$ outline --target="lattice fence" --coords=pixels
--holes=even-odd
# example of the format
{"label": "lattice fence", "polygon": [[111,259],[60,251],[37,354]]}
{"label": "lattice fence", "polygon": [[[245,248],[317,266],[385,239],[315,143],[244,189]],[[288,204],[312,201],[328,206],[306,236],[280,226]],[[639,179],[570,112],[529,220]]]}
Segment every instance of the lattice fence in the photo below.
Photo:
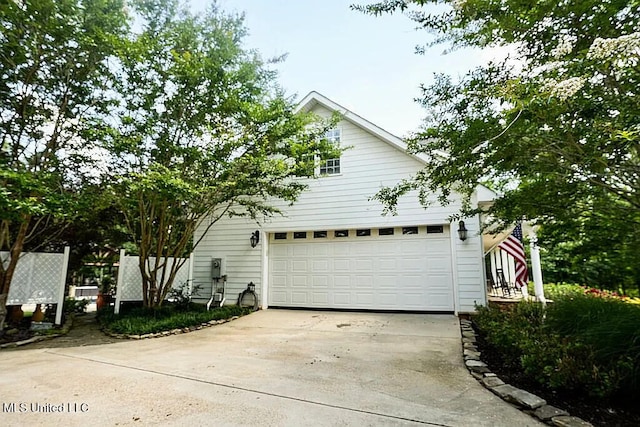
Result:
{"label": "lattice fence", "polygon": [[[62,311],[65,294],[65,284],[69,255],[69,247],[65,247],[64,253],[42,253],[30,252],[22,254],[16,267],[6,304],[11,305],[34,304],[57,304],[56,318],[55,323],[60,325],[62,318]],[[8,266],[9,258],[9,252],[0,252],[0,259],[4,266]]]}
{"label": "lattice fence", "polygon": [[[127,301],[143,301],[142,286],[142,276],[140,272],[139,261],[139,256],[127,256],[124,250],[121,250],[116,292],[116,296],[115,313],[119,312],[120,302]],[[192,276],[192,258],[188,258],[178,271],[173,283],[173,287],[176,288],[184,284],[187,285],[189,293],[191,292]],[[170,267],[175,258],[167,258],[166,261]],[[155,258],[151,257],[149,261],[152,266],[155,264]],[[177,259],[178,262],[185,259]]]}

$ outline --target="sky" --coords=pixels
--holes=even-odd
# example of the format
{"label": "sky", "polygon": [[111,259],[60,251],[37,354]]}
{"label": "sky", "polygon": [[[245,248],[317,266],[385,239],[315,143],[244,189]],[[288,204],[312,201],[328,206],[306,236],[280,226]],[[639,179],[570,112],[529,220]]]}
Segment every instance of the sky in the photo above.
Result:
{"label": "sky", "polygon": [[[490,59],[490,53],[470,50],[459,51],[446,55],[441,54],[448,46],[431,47],[424,56],[415,54],[415,46],[424,44],[430,37],[425,31],[415,30],[415,23],[400,14],[375,17],[350,10],[349,5],[357,0],[218,0],[219,7],[226,12],[244,12],[249,34],[245,41],[247,47],[256,49],[266,58],[287,54],[286,61],[274,66],[279,72],[279,82],[289,95],[296,95],[298,100],[314,90],[382,128],[400,137],[417,130],[426,114],[424,109],[414,101],[420,94],[420,84],[429,85],[435,72],[458,76]],[[190,0],[191,7],[194,12],[205,10],[211,0]],[[360,0],[360,3],[374,3],[370,0]]]}

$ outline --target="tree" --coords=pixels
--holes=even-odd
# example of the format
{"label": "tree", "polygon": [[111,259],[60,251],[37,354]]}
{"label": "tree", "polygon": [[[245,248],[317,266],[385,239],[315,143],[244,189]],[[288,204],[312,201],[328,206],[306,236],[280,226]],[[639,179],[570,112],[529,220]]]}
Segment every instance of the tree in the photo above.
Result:
{"label": "tree", "polygon": [[[452,191],[462,192],[467,203],[460,215],[476,213],[469,202],[477,185],[482,183],[498,191],[499,196],[489,211],[497,230],[522,217],[565,233],[548,232],[547,243],[558,244],[574,235],[583,236],[578,247],[604,240],[611,235],[606,218],[616,218],[617,231],[638,242],[640,197],[639,193],[640,101],[638,90],[640,79],[640,33],[638,29],[640,5],[637,0],[609,1],[582,0],[527,2],[512,0],[468,0],[454,1],[416,0],[388,0],[354,8],[373,15],[402,11],[426,30],[437,35],[433,44],[448,42],[454,47],[509,47],[512,51],[509,58],[473,70],[457,82],[445,75],[438,75],[432,85],[423,88],[422,102],[429,111],[423,130],[416,133],[409,144],[412,152],[426,153],[431,159],[430,164],[412,179],[380,191],[377,196],[392,209],[394,201],[411,189],[440,194],[440,200],[446,203]],[[626,238],[608,244],[614,253],[630,253]],[[580,219],[587,216],[594,234],[584,236]],[[588,213],[606,206],[606,216]],[[431,7],[444,2],[446,7]]]}
{"label": "tree", "polygon": [[145,307],[157,307],[162,304],[185,257],[199,242],[203,235],[194,238],[195,230],[204,223],[204,234],[222,215],[247,215],[256,218],[277,213],[268,201],[278,198],[293,202],[305,186],[297,177],[313,175],[316,158],[335,154],[335,149],[320,137],[326,128],[316,123],[311,116],[295,112],[295,106],[274,83],[275,74],[257,53],[243,48],[242,41],[245,32],[242,17],[224,14],[214,5],[204,14],[195,17],[171,0],[133,2],[141,27],[121,48],[118,92],[121,99],[109,147],[115,155],[112,166],[115,176],[112,188],[120,202],[119,206],[125,216],[127,228],[138,249]]}
{"label": "tree", "polygon": [[18,0],[1,2],[0,11],[1,40],[0,71],[0,250],[9,252],[0,262],[0,293],[8,293],[16,266],[23,248],[43,245],[55,237],[69,220],[80,213],[76,208],[82,196],[78,191],[91,177],[90,157],[104,113],[109,109],[109,59],[113,52],[113,41],[125,29],[126,17],[122,0]]}

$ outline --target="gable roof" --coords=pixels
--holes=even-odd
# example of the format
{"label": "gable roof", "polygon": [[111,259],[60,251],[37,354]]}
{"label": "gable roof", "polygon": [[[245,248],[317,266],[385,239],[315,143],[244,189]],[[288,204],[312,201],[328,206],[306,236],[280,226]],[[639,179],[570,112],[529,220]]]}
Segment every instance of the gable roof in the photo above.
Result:
{"label": "gable roof", "polygon": [[[390,133],[319,93],[315,91],[310,91],[298,104],[295,111],[309,111],[318,104],[332,111],[340,113],[343,119],[372,134],[393,147],[401,151],[405,154],[417,160],[423,164],[428,164],[428,159],[425,155],[408,153],[407,149],[407,145],[404,140]],[[495,192],[482,185],[476,186],[476,194],[479,202],[490,202],[498,196]]]}
{"label": "gable roof", "polygon": [[318,104],[332,111],[337,112],[341,115],[343,119],[372,134],[393,147],[401,151],[407,155],[414,158],[424,164],[428,163],[425,156],[413,154],[407,152],[407,144],[400,138],[383,129],[358,115],[315,91],[312,91],[302,99],[297,106],[296,111],[309,111]]}

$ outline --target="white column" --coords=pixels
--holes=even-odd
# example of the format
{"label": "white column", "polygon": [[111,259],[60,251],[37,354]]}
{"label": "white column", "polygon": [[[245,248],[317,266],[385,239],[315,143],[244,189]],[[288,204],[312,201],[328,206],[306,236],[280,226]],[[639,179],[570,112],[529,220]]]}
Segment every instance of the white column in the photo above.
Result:
{"label": "white column", "polygon": [[535,293],[537,300],[544,304],[546,301],[544,294],[542,273],[541,266],[539,248],[537,245],[537,236],[533,230],[530,234],[530,247],[532,270],[534,285]]}
{"label": "white column", "polygon": [[188,278],[188,293],[190,298],[191,298],[193,290],[193,279],[194,257],[194,252],[191,252],[190,257],[189,255]]}
{"label": "white column", "polygon": [[116,299],[114,307],[114,313],[119,314],[120,303],[121,301],[124,289],[124,276],[126,249],[121,249],[120,252],[118,272],[116,284]]}
{"label": "white column", "polygon": [[64,292],[66,281],[66,277],[68,266],[70,251],[70,247],[65,245],[63,256],[63,263],[62,263],[59,281],[58,298],[58,302],[56,310],[55,323],[56,325],[60,325],[62,322],[63,306],[65,298],[65,292]]}

